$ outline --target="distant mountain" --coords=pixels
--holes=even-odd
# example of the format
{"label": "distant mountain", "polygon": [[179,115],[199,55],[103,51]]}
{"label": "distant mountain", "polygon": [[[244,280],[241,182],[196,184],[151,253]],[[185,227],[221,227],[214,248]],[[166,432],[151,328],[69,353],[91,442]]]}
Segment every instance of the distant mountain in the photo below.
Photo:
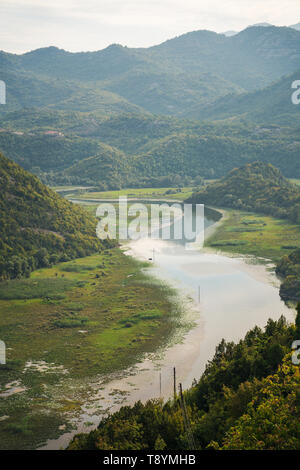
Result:
{"label": "distant mountain", "polygon": [[201,120],[205,119],[216,120],[228,118],[232,119],[238,117],[261,124],[278,124],[284,126],[299,127],[300,123],[300,113],[299,106],[294,105],[291,99],[293,91],[291,87],[292,83],[296,80],[300,80],[300,69],[291,75],[284,77],[266,88],[250,93],[246,93],[235,95],[230,94],[217,100],[214,104],[206,107],[196,105],[190,110],[189,117]]}
{"label": "distant mountain", "polygon": [[[275,26],[270,23],[264,22],[260,23],[258,23],[248,26],[249,27],[273,27]],[[229,37],[235,35],[239,33],[239,31],[236,31],[230,30],[223,33],[222,34]],[[288,26],[288,27],[293,29],[300,30],[300,23],[296,23],[298,24]]]}
{"label": "distant mountain", "polygon": [[97,185],[97,187],[103,190],[118,189],[128,186],[128,181],[133,179],[131,159],[125,156],[125,154],[119,150],[102,143],[99,143],[96,155],[83,159],[66,169],[61,175],[56,175],[63,181],[69,181],[72,183],[80,183]]}
{"label": "distant mountain", "polygon": [[261,162],[255,162],[233,170],[225,177],[219,181],[206,187],[203,191],[193,194],[189,201],[213,205],[220,207],[228,207],[243,210],[251,211],[273,215],[277,217],[288,218],[297,222],[300,215],[300,189],[285,179],[279,170],[272,165]]}
{"label": "distant mountain", "polygon": [[[125,112],[143,112],[137,105],[130,103],[124,98],[109,91],[100,88],[86,85],[73,80],[63,80],[49,76],[41,75],[25,70],[18,66],[12,61],[7,65],[7,61],[2,59],[8,56],[0,51],[0,77],[6,84],[6,105],[0,107],[0,116],[10,112],[27,108],[37,107],[42,108],[47,107],[55,109],[77,111],[90,111],[95,110],[103,115],[110,115]],[[10,64],[14,63],[14,68]],[[53,62],[52,66],[56,67]]]}
{"label": "distant mountain", "polygon": [[230,93],[238,93],[258,89],[268,85],[285,74],[291,73],[299,68],[300,58],[300,32],[290,28],[254,26],[230,37],[208,31],[196,31],[174,38],[154,47],[133,49],[116,45],[112,45],[101,51],[93,52],[72,53],[53,47],[40,49],[21,55],[0,53],[0,77],[7,82],[8,98],[6,107],[1,107],[1,113],[18,109],[27,106],[49,107],[62,110],[89,111],[96,110],[104,115],[121,112],[150,112],[158,114],[178,115],[184,112],[188,114],[190,108],[194,105],[210,105],[218,98]]}
{"label": "distant mountain", "polygon": [[300,23],[296,23],[298,24],[292,25],[289,27],[300,31]]}
{"label": "distant mountain", "polygon": [[0,154],[0,179],[1,183],[0,204],[0,280],[19,277],[23,275],[28,276],[33,269],[48,266],[59,261],[66,261],[73,258],[85,256],[102,249],[103,245],[97,238],[95,233],[96,221],[81,208],[70,203],[45,186],[35,177]]}
{"label": "distant mountain", "polygon": [[300,108],[291,103],[291,82],[299,78],[300,48],[300,32],[290,28],[253,26],[231,37],[207,31],[196,31],[179,36],[153,47],[133,49],[114,44],[99,52],[72,53],[53,47],[40,49],[21,55],[0,52],[0,78],[7,82],[7,105],[0,107],[0,151],[49,184],[87,183],[113,189],[130,185],[136,186],[196,184],[199,177],[222,177],[234,167],[258,160],[274,164],[288,177],[300,177],[299,153],[300,145],[298,129],[300,125]]}

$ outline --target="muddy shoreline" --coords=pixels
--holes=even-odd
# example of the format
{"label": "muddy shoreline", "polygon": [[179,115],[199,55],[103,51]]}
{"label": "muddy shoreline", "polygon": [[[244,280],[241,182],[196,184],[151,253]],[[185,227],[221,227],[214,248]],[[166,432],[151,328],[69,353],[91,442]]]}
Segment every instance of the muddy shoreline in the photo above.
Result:
{"label": "muddy shoreline", "polygon": [[[204,249],[198,253],[188,253],[181,247],[173,243],[159,240],[144,239],[127,243],[123,248],[129,255],[141,260],[148,260],[155,250],[155,262],[151,268],[145,270],[156,278],[176,288],[186,308],[186,314],[193,325],[186,334],[173,339],[173,343],[161,348],[154,354],[147,355],[133,367],[119,373],[95,378],[89,385],[92,390],[88,401],[82,408],[82,413],[74,420],[75,430],[62,435],[57,439],[48,441],[41,449],[55,449],[64,448],[75,434],[90,431],[96,427],[102,417],[117,410],[123,405],[133,405],[137,400],[145,401],[152,398],[159,398],[159,374],[162,378],[162,398],[166,400],[171,397],[173,392],[172,371],[176,366],[178,381],[182,382],[184,388],[191,386],[193,379],[199,379],[208,360],[212,358],[215,348],[223,337],[227,340],[236,341],[243,337],[248,330],[256,325],[263,327],[270,316],[276,320],[283,314],[292,322],[295,313],[286,307],[279,297],[279,279],[264,265],[255,263],[244,257],[232,257],[214,252],[210,249]],[[206,229],[206,238],[212,235],[226,217],[226,212],[222,211],[223,218]],[[201,298],[199,298],[199,285],[201,289]],[[102,409],[99,414],[99,403]]]}

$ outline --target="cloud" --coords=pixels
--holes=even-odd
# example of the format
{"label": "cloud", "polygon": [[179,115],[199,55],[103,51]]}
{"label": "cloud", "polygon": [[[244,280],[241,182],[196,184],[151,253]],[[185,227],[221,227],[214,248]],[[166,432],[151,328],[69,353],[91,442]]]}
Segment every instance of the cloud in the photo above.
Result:
{"label": "cloud", "polygon": [[300,19],[300,0],[221,0],[147,0],[52,0],[48,2],[41,0],[1,0],[0,9],[0,29],[2,37],[0,48],[14,52],[22,52],[51,44],[70,50],[98,50],[112,43],[119,43],[133,47],[149,46],[185,32],[198,29],[210,29],[219,32],[230,29],[240,30],[251,24],[265,21],[280,25],[297,23]]}

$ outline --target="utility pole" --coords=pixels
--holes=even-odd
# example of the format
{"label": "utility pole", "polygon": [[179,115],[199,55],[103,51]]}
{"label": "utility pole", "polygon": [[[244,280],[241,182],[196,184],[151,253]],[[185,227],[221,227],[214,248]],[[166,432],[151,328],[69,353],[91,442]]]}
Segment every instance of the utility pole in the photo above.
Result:
{"label": "utility pole", "polygon": [[176,367],[174,367],[173,370],[173,375],[174,391],[174,401],[175,401],[177,396],[176,389]]}
{"label": "utility pole", "polygon": [[198,303],[200,303],[201,297],[201,289],[199,284],[198,289]]}
{"label": "utility pole", "polygon": [[183,394],[182,389],[182,385],[180,382],[179,386],[180,396],[180,403],[182,411],[184,423],[185,428],[189,447],[189,450],[196,450],[196,446],[191,428],[190,423]]}

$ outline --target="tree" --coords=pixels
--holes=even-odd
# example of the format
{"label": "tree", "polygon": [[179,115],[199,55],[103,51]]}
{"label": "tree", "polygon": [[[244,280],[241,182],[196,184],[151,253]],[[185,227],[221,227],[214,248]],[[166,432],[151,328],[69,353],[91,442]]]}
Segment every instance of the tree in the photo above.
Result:
{"label": "tree", "polygon": [[163,450],[167,447],[165,442],[159,434],[155,442],[154,449],[155,450]]}

